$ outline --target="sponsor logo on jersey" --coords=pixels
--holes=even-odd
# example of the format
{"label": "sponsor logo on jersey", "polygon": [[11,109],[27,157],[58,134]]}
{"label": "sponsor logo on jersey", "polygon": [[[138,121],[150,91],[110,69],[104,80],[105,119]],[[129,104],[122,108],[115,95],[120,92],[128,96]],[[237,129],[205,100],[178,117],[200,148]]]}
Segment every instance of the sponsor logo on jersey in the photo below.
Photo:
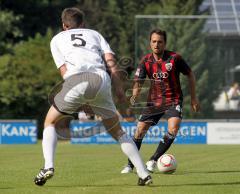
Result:
{"label": "sponsor logo on jersey", "polygon": [[169,76],[168,72],[164,72],[160,71],[161,72],[153,73],[153,78],[156,79],[162,80],[168,78]]}

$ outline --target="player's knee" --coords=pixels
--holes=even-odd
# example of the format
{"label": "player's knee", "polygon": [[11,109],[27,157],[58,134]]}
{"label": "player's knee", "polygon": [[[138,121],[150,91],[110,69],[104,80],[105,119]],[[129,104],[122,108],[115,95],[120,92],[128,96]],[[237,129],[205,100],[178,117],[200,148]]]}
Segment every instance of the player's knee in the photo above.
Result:
{"label": "player's knee", "polygon": [[127,142],[131,142],[132,140],[125,132],[120,136],[118,137],[117,141],[120,143]]}
{"label": "player's knee", "polygon": [[135,138],[138,139],[143,139],[148,130],[149,127],[147,126],[138,126],[138,127],[134,135]]}
{"label": "player's knee", "polygon": [[176,127],[174,128],[170,128],[169,127],[168,132],[174,136],[176,136],[178,132],[179,128],[180,127]]}
{"label": "player's knee", "polygon": [[143,139],[147,131],[141,130],[137,130],[134,136],[135,139]]}
{"label": "player's knee", "polygon": [[107,131],[114,139],[118,141],[120,137],[124,134],[126,133],[122,130],[122,128],[121,127],[117,116],[115,116],[109,119],[105,119],[102,121]]}
{"label": "player's knee", "polygon": [[134,136],[136,140],[137,139],[143,139],[147,132],[147,130],[137,130]]}
{"label": "player's knee", "polygon": [[110,132],[110,135],[117,141],[119,141],[121,138],[122,137],[126,134],[122,129],[118,129],[120,130],[117,130]]}
{"label": "player's knee", "polygon": [[48,119],[46,118],[44,122],[44,128],[45,128],[49,126],[55,126],[56,122],[53,120]]}

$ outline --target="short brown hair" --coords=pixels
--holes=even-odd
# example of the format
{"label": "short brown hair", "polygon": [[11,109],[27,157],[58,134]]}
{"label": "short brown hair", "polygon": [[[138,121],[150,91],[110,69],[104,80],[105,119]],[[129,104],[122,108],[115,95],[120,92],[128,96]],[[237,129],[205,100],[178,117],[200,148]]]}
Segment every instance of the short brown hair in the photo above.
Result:
{"label": "short brown hair", "polygon": [[151,31],[150,34],[150,39],[151,41],[152,34],[156,33],[157,34],[164,37],[165,44],[167,41],[167,36],[166,31],[159,29],[155,29]]}
{"label": "short brown hair", "polygon": [[77,28],[83,23],[84,17],[84,13],[82,11],[75,7],[71,7],[73,8],[65,8],[62,13],[61,18],[62,18],[62,22],[71,29],[72,28]]}

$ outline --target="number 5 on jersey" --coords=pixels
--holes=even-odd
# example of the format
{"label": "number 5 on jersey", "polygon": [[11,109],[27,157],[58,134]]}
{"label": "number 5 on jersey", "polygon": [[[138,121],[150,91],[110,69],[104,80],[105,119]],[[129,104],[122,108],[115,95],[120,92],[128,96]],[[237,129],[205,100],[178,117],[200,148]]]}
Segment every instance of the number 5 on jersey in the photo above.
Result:
{"label": "number 5 on jersey", "polygon": [[78,47],[85,46],[86,45],[86,41],[80,37],[84,35],[80,34],[71,34],[71,41],[75,41],[73,45],[74,47]]}

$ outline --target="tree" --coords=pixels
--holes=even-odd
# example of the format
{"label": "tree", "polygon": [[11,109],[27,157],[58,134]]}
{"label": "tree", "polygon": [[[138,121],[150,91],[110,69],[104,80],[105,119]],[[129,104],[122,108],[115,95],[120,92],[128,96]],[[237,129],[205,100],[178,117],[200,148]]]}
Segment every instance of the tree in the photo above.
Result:
{"label": "tree", "polygon": [[[157,0],[105,0],[101,1],[87,0],[89,1],[84,0],[80,0],[77,6],[85,12],[86,18],[86,26],[90,28],[98,30],[106,39],[106,40],[110,42],[111,47],[114,51],[119,62],[123,57],[134,59],[134,26],[134,16],[137,14],[143,13],[145,7],[148,3],[153,2],[157,2]],[[131,67],[129,73],[131,73]],[[133,61],[130,62],[133,63]]]}
{"label": "tree", "polygon": [[0,101],[1,109],[0,116],[1,118],[28,119],[36,119],[41,122],[43,119],[49,106],[48,99],[48,95],[52,89],[61,79],[52,59],[50,50],[49,43],[53,35],[52,31],[48,30],[47,34],[43,36],[39,34],[25,42],[20,43],[14,46],[13,50],[13,54],[5,54],[0,59],[0,80],[1,78],[0,87]]}
{"label": "tree", "polygon": [[[30,37],[34,37],[36,33],[40,33],[41,35],[45,34],[49,26],[56,32],[61,26],[61,20],[60,16],[62,11],[65,7],[71,7],[77,5],[77,0],[71,0],[73,1],[65,0],[37,0],[39,1],[33,0],[0,0],[0,6],[1,10],[10,10],[15,15],[21,15],[21,20],[15,26],[22,31],[23,37],[22,35],[21,40],[26,40]],[[13,41],[17,42],[20,40],[18,39]]]}
{"label": "tree", "polygon": [[16,24],[20,21],[21,17],[19,16],[15,16],[12,12],[6,11],[1,11],[0,14],[0,51],[0,55],[4,54],[5,53],[9,53],[13,44],[14,40],[15,39],[21,36],[22,34],[18,27],[16,27]]}
{"label": "tree", "polygon": [[[132,1],[126,0],[110,0],[111,4],[110,2],[108,9],[111,14],[115,15],[115,18],[117,18],[117,27],[116,42],[115,40],[116,46],[116,50],[119,56],[123,57],[127,57],[132,59],[131,63],[135,64],[139,61],[135,61],[134,55],[135,53],[135,27],[134,29],[135,23],[135,15],[139,14],[143,14],[146,7],[150,2],[158,2],[158,0],[130,0]],[[131,67],[128,72],[130,75],[132,71]]]}
{"label": "tree", "polygon": [[[0,55],[4,55],[0,58],[0,75],[1,79],[0,104],[3,107],[0,116],[7,118],[27,118],[42,115],[47,109],[47,94],[56,82],[56,78],[58,74],[54,66],[49,49],[49,43],[53,34],[61,28],[61,24],[60,15],[63,8],[73,6],[77,6],[85,12],[87,21],[86,26],[97,30],[104,35],[115,52],[118,59],[123,66],[127,63],[126,60],[120,60],[122,56],[134,58],[135,48],[135,41],[134,16],[138,14],[184,15],[201,14],[198,8],[203,0],[195,0],[191,1],[185,0],[107,0],[100,1],[88,0],[76,0],[72,1],[62,0],[38,0],[40,1],[28,0],[24,1],[18,0],[0,0],[0,7],[2,11],[0,13]],[[212,110],[212,101],[217,95],[216,91],[221,80],[220,75],[215,83],[214,79],[211,75],[217,75],[221,69],[216,67],[215,59],[207,60],[207,54],[214,50],[209,48],[206,42],[206,34],[203,32],[204,20],[183,21],[178,19],[147,22],[146,20],[140,20],[136,23],[139,31],[141,33],[137,40],[139,50],[136,62],[132,60],[128,63],[136,64],[142,54],[148,52],[149,37],[148,37],[150,29],[159,25],[168,31],[168,48],[179,52],[187,61],[196,73],[197,79],[197,91],[203,108],[203,112],[202,116],[209,116]],[[185,99],[185,115],[191,116],[189,102],[189,95]],[[187,95],[187,84],[183,82],[183,91]],[[46,34],[46,30],[50,25],[52,30]],[[12,50],[10,49],[14,43],[19,43]],[[127,70],[130,75],[133,69],[131,68]],[[44,64],[48,67],[47,69],[42,65]],[[24,33],[21,38],[21,31]],[[18,41],[28,40],[25,42]]]}

